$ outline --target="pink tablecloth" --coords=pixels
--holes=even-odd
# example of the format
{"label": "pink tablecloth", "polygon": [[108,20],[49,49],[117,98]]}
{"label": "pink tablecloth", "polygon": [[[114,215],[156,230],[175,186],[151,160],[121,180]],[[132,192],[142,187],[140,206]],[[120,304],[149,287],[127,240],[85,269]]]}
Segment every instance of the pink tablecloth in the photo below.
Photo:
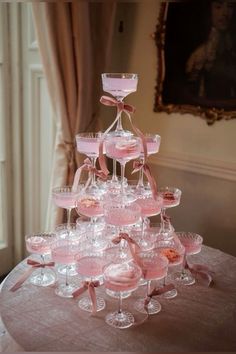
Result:
{"label": "pink tablecloth", "polygon": [[[117,303],[104,293],[104,289],[100,289],[106,300],[106,309],[93,316],[80,310],[77,305],[77,301],[72,299],[65,299],[55,296],[53,288],[40,288],[27,283],[19,290],[13,293],[8,290],[27,266],[25,262],[21,262],[11,273],[3,285],[1,293],[0,306],[1,316],[5,326],[13,338],[18,343],[27,351],[117,351],[138,352],[161,351],[165,352],[174,351],[236,351],[236,263],[236,258],[214,249],[204,246],[202,252],[197,257],[197,261],[208,265],[215,273],[215,284],[211,289],[198,284],[187,287],[178,287],[179,295],[171,300],[160,299],[162,310],[159,314],[153,315],[142,325],[123,330],[119,330],[109,327],[104,321],[104,317],[107,312],[116,308]],[[138,321],[142,319],[133,308],[133,301],[145,290],[142,286],[131,298],[124,300],[124,308],[128,308],[135,316]]]}

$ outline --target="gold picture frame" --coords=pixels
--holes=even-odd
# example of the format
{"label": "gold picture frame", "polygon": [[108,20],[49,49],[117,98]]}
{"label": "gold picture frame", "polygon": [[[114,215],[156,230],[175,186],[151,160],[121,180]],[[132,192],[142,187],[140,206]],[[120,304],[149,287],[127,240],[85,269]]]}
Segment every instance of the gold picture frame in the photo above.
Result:
{"label": "gold picture frame", "polygon": [[[188,113],[203,118],[209,126],[222,119],[227,120],[236,118],[236,64],[235,67],[235,75],[233,70],[232,79],[235,90],[232,97],[225,96],[226,92],[223,92],[224,98],[211,98],[215,96],[206,97],[190,94],[187,87],[186,74],[183,69],[183,64],[187,57],[190,56],[190,50],[194,51],[194,44],[192,39],[197,38],[198,31],[193,27],[194,21],[194,14],[189,13],[194,10],[198,21],[203,23],[203,15],[207,12],[200,7],[198,15],[196,12],[196,4],[205,6],[206,0],[200,0],[197,2],[170,2],[161,3],[159,16],[155,34],[155,40],[157,48],[158,63],[157,70],[157,81],[155,89],[155,95],[154,112],[180,113]],[[232,3],[232,8],[234,19],[236,19],[235,3]],[[220,82],[226,81],[226,77],[223,76]],[[185,45],[189,40],[191,48],[187,48],[189,44]],[[236,25],[234,28],[235,34],[234,38],[236,39]],[[201,44],[198,44],[198,52],[201,48]],[[183,17],[181,23],[181,16],[186,17],[186,21]],[[232,56],[236,55],[233,50]],[[173,51],[171,46],[176,48]],[[182,54],[183,58],[178,58]],[[220,90],[222,85],[218,85]],[[228,87],[226,82],[226,91]],[[213,90],[216,91],[216,85]]]}

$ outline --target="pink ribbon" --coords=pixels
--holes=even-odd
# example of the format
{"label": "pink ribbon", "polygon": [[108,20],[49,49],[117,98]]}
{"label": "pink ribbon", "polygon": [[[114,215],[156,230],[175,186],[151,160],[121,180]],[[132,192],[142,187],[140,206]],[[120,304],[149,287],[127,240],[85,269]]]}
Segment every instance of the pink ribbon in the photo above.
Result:
{"label": "pink ribbon", "polygon": [[97,309],[97,305],[95,289],[96,287],[100,286],[100,283],[97,281],[85,281],[84,283],[83,281],[83,286],[79,288],[72,293],[73,298],[75,298],[79,296],[83,293],[88,290],[88,292],[92,302],[92,308],[93,308],[92,312],[93,314],[96,313]]}
{"label": "pink ribbon", "polygon": [[121,233],[111,241],[115,244],[119,244],[121,241],[123,239],[127,241],[130,251],[135,262],[138,264],[139,260],[138,256],[137,258],[137,253],[140,252],[140,247],[137,243],[137,242],[132,239],[127,233]]}
{"label": "pink ribbon", "polygon": [[152,298],[152,297],[161,295],[174,289],[175,289],[175,286],[172,284],[168,284],[160,288],[154,288],[147,296],[144,302],[144,307],[148,315],[148,305]]}
{"label": "pink ribbon", "polygon": [[[91,161],[88,157],[84,160],[84,164],[77,169],[75,174],[73,183],[71,191],[76,193],[79,182],[81,174],[81,173],[83,170],[88,171],[91,173],[93,173],[100,178],[104,180],[108,179],[107,178],[106,174],[101,170],[97,170],[97,168],[93,166]],[[91,179],[91,177],[87,180],[86,186],[90,183]]]}
{"label": "pink ribbon", "polygon": [[107,106],[116,106],[117,108],[117,114],[115,119],[113,122],[104,133],[99,146],[99,163],[102,170],[106,175],[109,174],[109,170],[107,168],[103,152],[103,145],[105,137],[107,134],[112,128],[118,120],[120,116],[121,113],[124,112],[128,118],[133,129],[137,135],[141,138],[143,146],[144,160],[145,161],[146,161],[147,155],[147,146],[144,134],[134,125],[131,118],[131,114],[135,113],[135,108],[131,105],[126,104],[122,101],[119,101],[114,98],[107,96],[102,96],[100,100],[101,103]]}
{"label": "pink ribbon", "polygon": [[186,261],[185,265],[185,269],[188,269],[198,280],[202,281],[203,284],[207,286],[213,285],[213,278],[214,272],[210,270],[207,266],[199,264],[189,265],[187,261]]}
{"label": "pink ribbon", "polygon": [[30,268],[25,272],[23,274],[17,281],[9,290],[13,292],[19,289],[26,280],[33,272],[36,269],[34,268],[38,268],[53,267],[55,264],[55,262],[42,263],[29,259],[27,261],[28,266],[29,265],[31,265],[31,268]]}
{"label": "pink ribbon", "polygon": [[146,176],[150,185],[152,192],[153,197],[156,201],[158,193],[157,192],[157,185],[155,180],[151,173],[150,166],[149,168],[148,164],[139,160],[135,160],[133,164],[133,168],[134,168],[131,174],[135,173],[141,170],[142,169]]}

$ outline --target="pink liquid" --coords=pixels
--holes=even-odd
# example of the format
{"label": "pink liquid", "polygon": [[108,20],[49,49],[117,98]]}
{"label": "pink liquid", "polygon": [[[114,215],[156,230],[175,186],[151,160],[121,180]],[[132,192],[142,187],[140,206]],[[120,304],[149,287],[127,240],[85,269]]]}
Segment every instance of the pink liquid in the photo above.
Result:
{"label": "pink liquid", "polygon": [[53,195],[53,199],[55,204],[59,207],[67,209],[71,209],[75,207],[76,197],[76,195],[70,192],[61,192],[57,194],[55,194]]}
{"label": "pink liquid", "polygon": [[118,208],[116,209],[109,209],[104,212],[104,217],[107,224],[118,226],[123,226],[132,225],[139,221],[140,216],[140,212],[139,211],[126,208]]}
{"label": "pink liquid", "polygon": [[164,264],[165,263],[161,260],[157,260],[155,263],[155,260],[149,259],[142,259],[140,265],[141,268],[143,272],[143,278],[147,280],[160,279],[164,278],[167,274],[168,267],[168,263]]}
{"label": "pink liquid", "polygon": [[140,198],[136,200],[136,202],[141,208],[141,213],[142,217],[149,217],[160,214],[162,205],[162,199],[159,199],[155,200],[151,197],[147,198]]}
{"label": "pink liquid", "polygon": [[101,276],[103,273],[103,269],[106,264],[106,260],[102,258],[97,256],[87,256],[82,258],[77,261],[77,270],[80,275],[84,277],[93,278],[95,278]]}
{"label": "pink liquid", "polygon": [[180,202],[180,196],[176,196],[174,193],[170,192],[161,192],[163,199],[163,206],[168,208],[178,206]]}
{"label": "pink liquid", "polygon": [[66,264],[71,264],[75,263],[75,256],[79,251],[79,245],[75,246],[76,245],[72,245],[65,241],[59,243],[58,246],[53,247],[51,251],[52,260],[59,264],[68,265]]}
{"label": "pink liquid", "polygon": [[103,214],[103,204],[98,200],[94,198],[90,197],[85,197],[77,201],[77,212],[82,215],[89,217],[93,217],[102,216]]}
{"label": "pink liquid", "polygon": [[[159,151],[160,143],[160,139],[156,140],[158,141],[153,140],[153,138],[149,137],[145,137],[145,139],[147,146],[147,154],[149,155],[157,153]],[[141,149],[142,154],[143,153],[143,149]]]}
{"label": "pink liquid", "polygon": [[91,157],[95,156],[96,158],[99,154],[99,150],[100,138],[92,137],[76,137],[77,149],[77,151]]}
{"label": "pink liquid", "polygon": [[104,276],[104,284],[106,288],[112,291],[119,292],[128,291],[132,291],[136,289],[138,285],[138,282],[141,276],[141,271],[140,271],[137,276],[137,272],[133,269],[129,269],[127,266],[126,270],[121,264],[113,264],[115,265],[109,267],[109,271],[105,269]]}
{"label": "pink liquid", "polygon": [[197,242],[193,240],[191,240],[181,239],[181,242],[184,247],[185,247],[185,251],[187,255],[191,255],[199,253],[201,250],[201,245],[202,247],[201,243]]}
{"label": "pink liquid", "polygon": [[103,77],[102,79],[103,85],[103,89],[104,91],[109,93],[115,97],[125,97],[129,94],[136,91],[137,89],[137,78],[132,79],[130,78],[115,78]]}
{"label": "pink liquid", "polygon": [[131,139],[127,139],[120,137],[118,138],[109,139],[106,143],[106,155],[111,158],[117,160],[122,163],[126,162],[130,160],[135,159],[139,157],[141,152],[141,144],[139,140]]}
{"label": "pink liquid", "polygon": [[51,241],[39,236],[32,236],[26,239],[26,248],[29,253],[38,254],[42,255],[48,253],[50,253],[50,247],[52,240]]}

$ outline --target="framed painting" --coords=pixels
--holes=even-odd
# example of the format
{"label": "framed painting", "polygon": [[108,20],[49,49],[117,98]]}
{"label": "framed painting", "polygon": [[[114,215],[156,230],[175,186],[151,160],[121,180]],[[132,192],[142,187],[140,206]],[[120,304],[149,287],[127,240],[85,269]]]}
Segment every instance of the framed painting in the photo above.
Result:
{"label": "framed painting", "polygon": [[158,58],[157,80],[154,111],[158,112],[162,111],[170,113],[176,112],[193,114],[204,118],[210,126],[217,120],[236,118],[236,3],[227,1],[195,0],[191,1],[162,2],[155,36]]}

